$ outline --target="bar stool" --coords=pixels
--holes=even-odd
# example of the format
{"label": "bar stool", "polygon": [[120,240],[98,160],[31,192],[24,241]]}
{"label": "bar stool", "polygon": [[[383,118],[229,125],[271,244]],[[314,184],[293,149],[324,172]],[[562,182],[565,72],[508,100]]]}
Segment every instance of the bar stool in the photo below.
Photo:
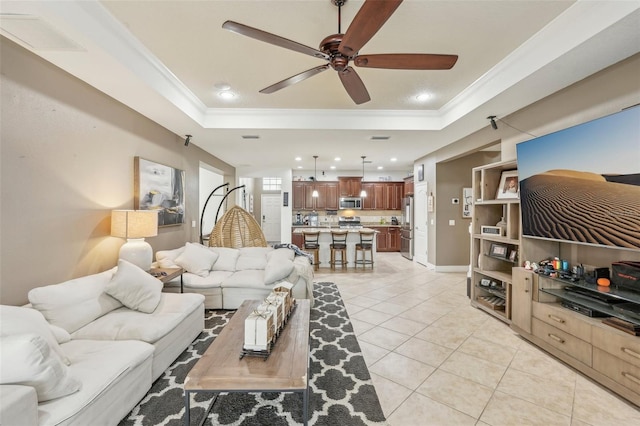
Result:
{"label": "bar stool", "polygon": [[[375,231],[367,230],[359,231],[360,242],[355,244],[355,266],[362,265],[364,269],[367,265],[371,265],[372,269],[374,264],[373,255],[373,244],[375,236]],[[366,260],[366,254],[368,251],[370,254],[370,258]],[[358,259],[358,253],[361,253],[361,257],[362,258]]]}
{"label": "bar stool", "polygon": [[[348,231],[344,230],[331,230],[332,243],[330,245],[330,264],[332,269],[335,269],[336,264],[342,267],[347,267],[347,257],[346,259],[347,246],[346,242]],[[340,258],[338,261],[336,258],[336,254],[340,254]]]}
{"label": "bar stool", "polygon": [[303,231],[303,250],[313,254],[314,260],[314,270],[318,271],[319,265],[319,231]]}

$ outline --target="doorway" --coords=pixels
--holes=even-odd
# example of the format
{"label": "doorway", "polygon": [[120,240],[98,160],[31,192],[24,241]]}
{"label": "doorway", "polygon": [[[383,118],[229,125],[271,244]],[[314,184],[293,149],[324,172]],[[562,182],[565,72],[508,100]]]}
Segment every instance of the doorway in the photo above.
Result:
{"label": "doorway", "polygon": [[414,260],[418,263],[428,267],[428,238],[427,213],[428,209],[427,202],[427,183],[415,185],[414,205]]}
{"label": "doorway", "polygon": [[281,194],[261,194],[261,225],[266,241],[271,244],[280,242],[281,230],[281,208],[280,204]]}

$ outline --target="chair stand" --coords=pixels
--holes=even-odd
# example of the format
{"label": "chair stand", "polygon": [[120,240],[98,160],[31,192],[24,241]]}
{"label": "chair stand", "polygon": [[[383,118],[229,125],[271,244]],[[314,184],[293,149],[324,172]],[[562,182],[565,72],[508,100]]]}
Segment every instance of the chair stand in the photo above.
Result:
{"label": "chair stand", "polygon": [[[331,231],[332,240],[332,244],[330,244],[330,263],[331,269],[335,269],[336,264],[342,267],[347,267],[348,262],[347,259],[347,244],[346,246],[347,231]],[[340,259],[336,259],[337,255],[338,254],[340,255]]]}
{"label": "chair stand", "polygon": [[[373,240],[375,237],[375,232],[367,231],[360,231],[360,242],[355,245],[355,267],[357,268],[358,265],[362,265],[364,269],[367,265],[371,265],[372,269],[374,264],[373,255]],[[367,259],[366,253],[369,252],[369,259]],[[360,259],[359,258],[358,253],[362,253]]]}

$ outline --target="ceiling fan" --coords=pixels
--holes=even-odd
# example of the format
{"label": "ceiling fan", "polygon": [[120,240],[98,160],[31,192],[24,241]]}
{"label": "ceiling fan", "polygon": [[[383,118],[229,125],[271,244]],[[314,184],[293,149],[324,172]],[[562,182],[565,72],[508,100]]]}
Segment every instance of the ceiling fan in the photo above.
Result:
{"label": "ceiling fan", "polygon": [[458,55],[434,54],[382,54],[360,55],[359,51],[375,34],[384,24],[401,4],[403,0],[366,0],[356,15],[345,33],[341,34],[341,8],[348,0],[331,0],[338,8],[338,34],[329,35],[321,41],[319,50],[273,34],[232,21],[225,21],[221,28],[281,47],[326,60],[326,64],[309,69],[262,89],[259,93],[272,93],[309,78],[330,68],[335,70],[348,94],[357,105],[370,101],[370,96],[364,84],[354,69],[348,64],[352,62],[356,67],[417,70],[430,70],[451,69],[458,59]]}

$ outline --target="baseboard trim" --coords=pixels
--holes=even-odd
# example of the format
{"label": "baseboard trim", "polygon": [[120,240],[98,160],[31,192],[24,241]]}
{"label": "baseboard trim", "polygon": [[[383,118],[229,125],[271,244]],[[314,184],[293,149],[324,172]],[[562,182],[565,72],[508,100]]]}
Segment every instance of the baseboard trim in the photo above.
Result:
{"label": "baseboard trim", "polygon": [[443,266],[441,265],[439,266],[435,266],[435,271],[438,272],[468,272],[470,266],[466,265],[447,265]]}

